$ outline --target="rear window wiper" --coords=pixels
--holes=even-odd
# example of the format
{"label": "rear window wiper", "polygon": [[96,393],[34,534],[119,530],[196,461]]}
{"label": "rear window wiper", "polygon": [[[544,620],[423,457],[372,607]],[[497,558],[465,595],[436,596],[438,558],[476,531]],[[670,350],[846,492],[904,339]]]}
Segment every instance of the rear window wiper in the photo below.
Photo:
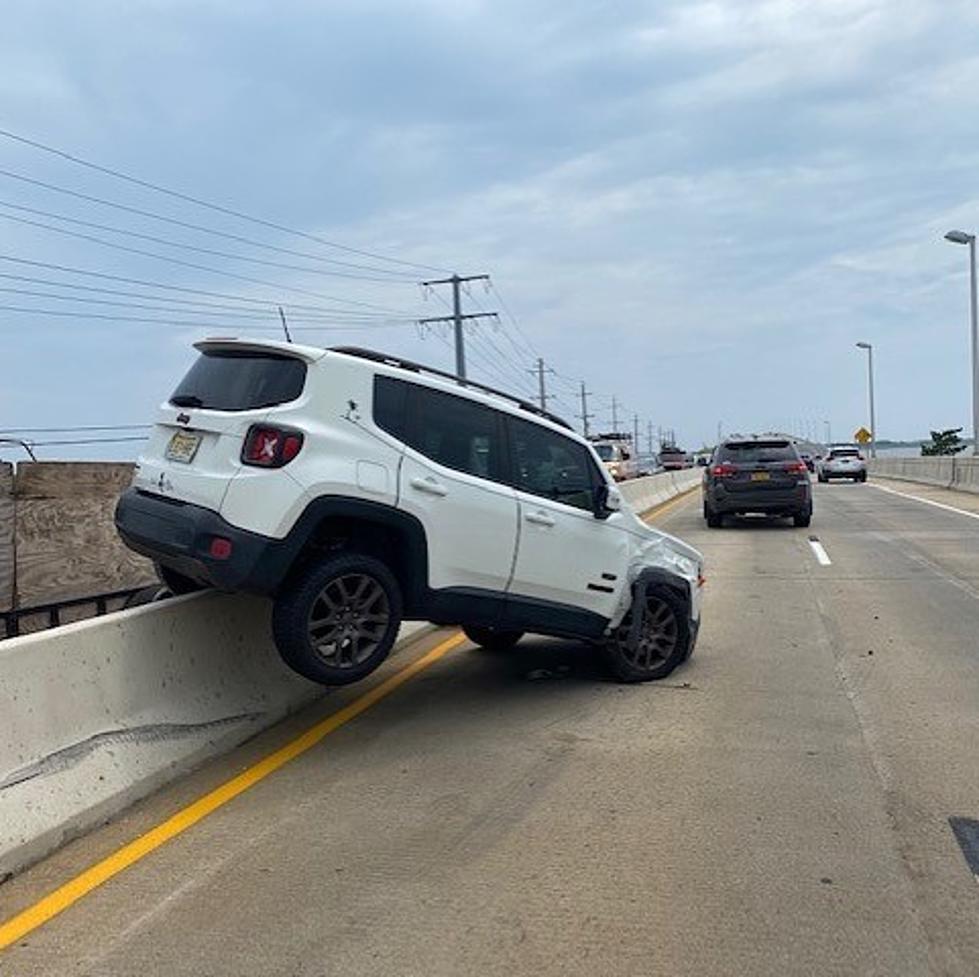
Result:
{"label": "rear window wiper", "polygon": [[189,394],[172,396],[169,402],[175,406],[184,407],[193,407],[200,408],[204,406],[203,401],[198,396]]}

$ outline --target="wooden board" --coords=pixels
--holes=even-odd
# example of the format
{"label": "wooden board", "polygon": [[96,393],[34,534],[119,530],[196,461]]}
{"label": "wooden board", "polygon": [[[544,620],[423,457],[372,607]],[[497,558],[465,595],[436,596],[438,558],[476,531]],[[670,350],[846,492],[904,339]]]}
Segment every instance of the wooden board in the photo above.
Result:
{"label": "wooden board", "polygon": [[152,563],[127,549],[117,535],[113,520],[116,497],[115,492],[100,497],[17,498],[16,528],[17,576],[17,603],[21,607],[144,585],[156,579]]}
{"label": "wooden board", "polygon": [[81,497],[116,498],[131,482],[134,465],[129,463],[69,462],[24,462],[17,466],[14,493],[18,500],[31,499],[77,499]]}
{"label": "wooden board", "polygon": [[14,602],[14,533],[13,466],[9,463],[0,463],[0,611],[12,609]]}

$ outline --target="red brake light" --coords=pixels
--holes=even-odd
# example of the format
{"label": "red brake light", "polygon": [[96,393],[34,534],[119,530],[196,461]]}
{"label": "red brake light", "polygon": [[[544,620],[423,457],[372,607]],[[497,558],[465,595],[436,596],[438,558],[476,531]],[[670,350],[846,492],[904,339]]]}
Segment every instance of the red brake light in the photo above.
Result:
{"label": "red brake light", "polygon": [[711,474],[717,477],[728,477],[736,474],[736,468],[732,465],[728,463],[721,463],[711,467]]}
{"label": "red brake light", "polygon": [[806,462],[799,461],[797,462],[792,462],[786,465],[785,470],[790,473],[797,473],[801,474],[809,471],[805,463]]}
{"label": "red brake light", "polygon": [[241,457],[243,463],[253,466],[271,468],[281,467],[295,458],[299,453],[303,444],[303,434],[294,431],[256,425],[251,427],[246,438]]}

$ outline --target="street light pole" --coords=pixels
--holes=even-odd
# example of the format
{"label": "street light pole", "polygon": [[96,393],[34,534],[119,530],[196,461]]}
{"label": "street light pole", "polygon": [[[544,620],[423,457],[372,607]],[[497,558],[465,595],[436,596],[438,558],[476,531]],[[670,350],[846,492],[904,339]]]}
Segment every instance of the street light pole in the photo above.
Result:
{"label": "street light pole", "polygon": [[979,456],[979,327],[977,327],[977,288],[976,265],[976,235],[954,230],[945,234],[945,239],[956,244],[968,244],[970,251],[970,302],[971,324],[972,382],[973,431],[973,455]]}
{"label": "street light pole", "polygon": [[873,349],[872,344],[865,342],[857,342],[856,347],[867,350],[868,356],[868,382],[870,417],[871,448],[870,450],[871,458],[876,459],[876,438],[877,432],[875,418],[874,380],[873,361]]}

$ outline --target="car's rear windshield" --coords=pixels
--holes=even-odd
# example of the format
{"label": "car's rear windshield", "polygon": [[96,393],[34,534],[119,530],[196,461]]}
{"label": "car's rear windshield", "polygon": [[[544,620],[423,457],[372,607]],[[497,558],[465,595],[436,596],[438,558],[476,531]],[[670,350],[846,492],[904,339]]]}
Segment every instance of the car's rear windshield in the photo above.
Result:
{"label": "car's rear windshield", "polygon": [[859,451],[856,449],[833,449],[830,456],[834,458],[845,457],[859,457]]}
{"label": "car's rear windshield", "polygon": [[798,456],[795,448],[791,443],[784,441],[753,441],[749,442],[730,442],[722,445],[718,450],[717,460],[722,462],[745,463],[754,463],[775,462],[797,460]]}
{"label": "car's rear windshield", "polygon": [[306,373],[306,363],[293,357],[250,351],[221,351],[206,351],[195,362],[171,396],[170,403],[176,406],[232,411],[243,411],[273,406],[295,400],[303,390]]}

